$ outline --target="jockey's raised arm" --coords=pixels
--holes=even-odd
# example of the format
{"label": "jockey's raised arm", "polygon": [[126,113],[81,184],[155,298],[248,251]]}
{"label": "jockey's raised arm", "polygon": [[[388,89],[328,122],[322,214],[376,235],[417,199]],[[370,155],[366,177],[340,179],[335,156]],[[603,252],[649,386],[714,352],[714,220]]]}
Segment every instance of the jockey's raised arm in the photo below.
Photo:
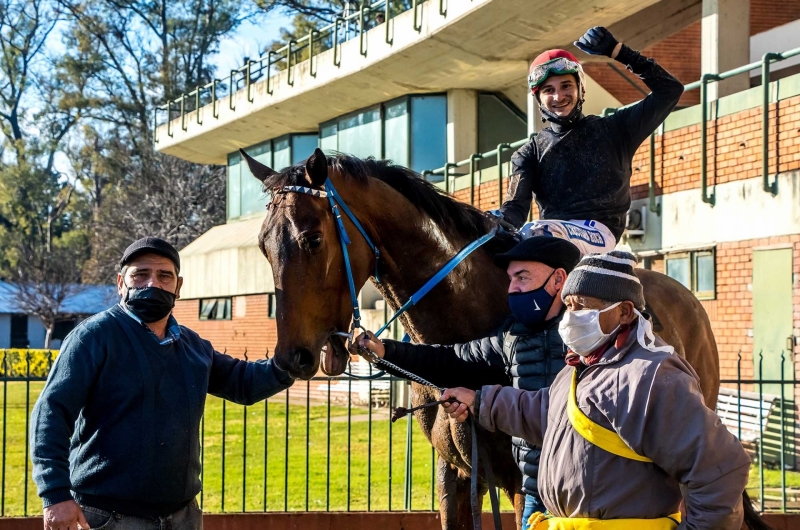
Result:
{"label": "jockey's raised arm", "polygon": [[511,157],[512,170],[506,199],[499,212],[505,220],[518,227],[525,223],[534,197],[538,204],[540,222],[523,230],[523,237],[542,233],[570,239],[585,253],[611,251],[624,231],[626,213],[630,206],[630,185],[632,159],[639,146],[673,110],[683,91],[682,84],[654,61],[618,42],[606,28],[591,28],[575,45],[586,53],[611,57],[626,66],[642,79],[652,92],[641,101],[607,117],[585,116],[582,111],[586,91],[585,74],[577,58],[565,50],[548,50],[537,57],[531,65],[528,83],[539,104],[543,119],[551,123]]}

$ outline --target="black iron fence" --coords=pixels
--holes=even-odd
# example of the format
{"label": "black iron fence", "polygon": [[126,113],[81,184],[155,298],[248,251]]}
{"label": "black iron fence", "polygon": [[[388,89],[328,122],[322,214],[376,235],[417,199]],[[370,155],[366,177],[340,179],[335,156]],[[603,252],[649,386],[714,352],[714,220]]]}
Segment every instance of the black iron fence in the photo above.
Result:
{"label": "black iron fence", "polygon": [[[201,428],[202,490],[199,499],[205,512],[308,511],[375,511],[436,510],[435,453],[411,417],[392,424],[389,419],[390,405],[406,405],[409,396],[407,383],[390,376],[366,381],[349,377],[319,378],[297,383],[289,390],[248,408],[209,395]],[[723,379],[718,411],[727,427],[739,438],[754,460],[748,489],[753,499],[767,511],[800,511],[800,474],[797,470],[797,388],[793,360],[786,354],[779,360],[781,377],[772,377],[768,368],[778,366],[765,352],[755,356],[755,361],[737,359],[737,379]],[[31,412],[57,352],[0,350],[0,374],[2,457],[0,461],[0,516],[38,514],[42,508],[32,481],[28,436]],[[372,366],[355,362],[353,369],[369,376]],[[752,372],[763,377],[742,377]]]}

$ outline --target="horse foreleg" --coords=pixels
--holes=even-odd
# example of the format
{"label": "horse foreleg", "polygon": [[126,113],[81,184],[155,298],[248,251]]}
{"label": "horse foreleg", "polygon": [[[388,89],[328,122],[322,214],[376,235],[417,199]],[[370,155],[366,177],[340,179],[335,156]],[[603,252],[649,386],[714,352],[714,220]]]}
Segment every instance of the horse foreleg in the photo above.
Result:
{"label": "horse foreleg", "polygon": [[[437,487],[439,496],[442,530],[473,530],[472,509],[470,499],[470,477],[461,473],[458,469],[439,456],[437,460]],[[482,498],[486,491],[483,481],[479,481],[479,503],[483,502]]]}

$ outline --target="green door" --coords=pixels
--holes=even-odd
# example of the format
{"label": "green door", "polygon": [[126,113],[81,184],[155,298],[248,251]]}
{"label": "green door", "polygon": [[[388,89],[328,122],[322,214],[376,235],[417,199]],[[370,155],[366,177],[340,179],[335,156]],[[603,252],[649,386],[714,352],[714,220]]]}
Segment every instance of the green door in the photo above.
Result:
{"label": "green door", "polygon": [[[792,248],[754,251],[753,266],[753,325],[754,343],[753,356],[756,379],[775,380],[792,380],[794,363],[792,350],[788,342],[793,333],[792,266]],[[783,451],[785,467],[793,468],[796,462],[794,413],[795,405],[793,385],[765,384],[761,387],[761,392],[777,397],[772,403],[761,441],[764,462],[779,465]],[[753,391],[759,392],[759,385],[754,385]]]}
{"label": "green door", "polygon": [[[753,356],[756,378],[772,380],[784,379],[788,380],[792,378],[793,357],[791,350],[787,350],[787,339],[793,335],[792,248],[754,251],[753,266],[753,327],[754,341]],[[763,392],[768,394],[781,395],[781,385],[764,385]],[[793,390],[791,385],[785,385],[785,399],[793,399]],[[759,353],[764,356],[759,372]],[[781,370],[781,358],[784,354],[783,374]]]}

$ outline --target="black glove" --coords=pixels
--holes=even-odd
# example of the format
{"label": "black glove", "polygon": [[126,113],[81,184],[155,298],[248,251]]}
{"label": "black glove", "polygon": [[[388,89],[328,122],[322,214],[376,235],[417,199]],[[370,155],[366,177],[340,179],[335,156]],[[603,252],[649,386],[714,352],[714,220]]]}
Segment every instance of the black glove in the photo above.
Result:
{"label": "black glove", "polygon": [[618,42],[607,28],[597,26],[588,30],[578,41],[574,42],[574,45],[585,53],[593,55],[604,55],[610,57]]}

